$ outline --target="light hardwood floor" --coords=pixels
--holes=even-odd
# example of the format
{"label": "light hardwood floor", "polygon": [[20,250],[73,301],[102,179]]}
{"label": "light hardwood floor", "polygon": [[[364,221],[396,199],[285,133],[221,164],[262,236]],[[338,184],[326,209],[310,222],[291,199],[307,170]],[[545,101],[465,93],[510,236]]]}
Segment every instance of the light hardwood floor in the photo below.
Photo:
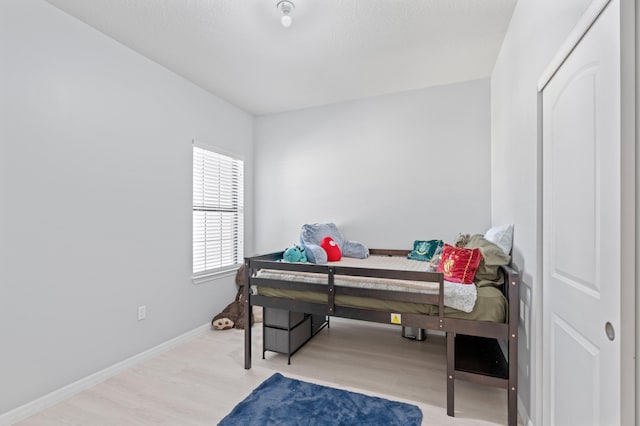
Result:
{"label": "light hardwood floor", "polygon": [[445,340],[443,336],[429,335],[426,341],[418,342],[402,338],[400,327],[334,318],[329,329],[324,329],[292,357],[292,364],[288,366],[286,356],[269,352],[262,360],[262,326],[257,323],[253,328],[253,369],[243,369],[243,330],[211,331],[125,371],[19,423],[23,426],[47,425],[214,425],[266,378],[276,371],[294,378],[415,404],[422,408],[424,425],[506,425],[506,390],[457,381],[456,386],[456,418],[446,416]]}

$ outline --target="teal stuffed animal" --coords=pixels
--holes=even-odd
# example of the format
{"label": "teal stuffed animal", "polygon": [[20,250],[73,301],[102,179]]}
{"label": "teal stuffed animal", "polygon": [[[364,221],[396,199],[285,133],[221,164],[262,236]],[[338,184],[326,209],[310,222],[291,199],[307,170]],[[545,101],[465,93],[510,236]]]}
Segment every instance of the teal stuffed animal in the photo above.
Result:
{"label": "teal stuffed animal", "polygon": [[307,261],[306,253],[304,248],[298,245],[293,246],[286,249],[283,255],[283,261],[288,262],[299,262],[306,263]]}

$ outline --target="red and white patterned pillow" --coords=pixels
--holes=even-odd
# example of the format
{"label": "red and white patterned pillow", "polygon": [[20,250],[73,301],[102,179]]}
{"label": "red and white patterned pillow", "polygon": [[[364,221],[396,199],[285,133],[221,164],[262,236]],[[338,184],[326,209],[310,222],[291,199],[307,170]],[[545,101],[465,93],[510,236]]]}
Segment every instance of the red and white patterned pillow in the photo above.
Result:
{"label": "red and white patterned pillow", "polygon": [[482,257],[480,250],[476,248],[474,249],[455,247],[445,243],[441,258],[437,268],[437,272],[443,272],[446,281],[468,284],[472,284]]}

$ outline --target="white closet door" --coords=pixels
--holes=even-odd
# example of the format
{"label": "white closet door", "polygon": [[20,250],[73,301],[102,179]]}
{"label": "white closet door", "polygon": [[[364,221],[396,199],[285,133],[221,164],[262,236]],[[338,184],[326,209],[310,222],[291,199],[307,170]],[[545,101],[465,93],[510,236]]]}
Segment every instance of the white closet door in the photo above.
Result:
{"label": "white closet door", "polygon": [[621,254],[621,156],[620,99],[620,30],[618,1],[611,1],[559,68],[542,91],[543,185],[543,423],[547,425],[616,425],[620,423],[620,339],[616,332],[620,330]]}

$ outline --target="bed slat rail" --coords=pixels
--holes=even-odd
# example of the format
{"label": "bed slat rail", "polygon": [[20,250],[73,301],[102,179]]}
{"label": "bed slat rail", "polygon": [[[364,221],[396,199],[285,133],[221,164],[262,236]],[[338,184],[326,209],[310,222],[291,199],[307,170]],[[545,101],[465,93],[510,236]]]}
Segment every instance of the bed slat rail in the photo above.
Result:
{"label": "bed slat rail", "polygon": [[410,271],[394,270],[390,270],[374,268],[366,268],[352,267],[334,266],[335,275],[355,276],[375,278],[395,279],[402,280],[413,281],[434,282],[438,283],[443,281],[443,273]]}
{"label": "bed slat rail", "polygon": [[398,256],[407,256],[411,251],[412,250],[408,250],[386,249],[369,249],[370,254],[373,255],[377,255]]}
{"label": "bed slat rail", "polygon": [[362,297],[394,301],[425,304],[439,305],[439,294],[426,294],[410,292],[404,292],[384,290],[361,288],[342,286],[335,286],[335,294],[340,295]]}
{"label": "bed slat rail", "polygon": [[303,312],[316,315],[328,315],[327,303],[319,303],[302,301],[285,298],[281,298],[269,296],[252,295],[252,305],[288,310],[296,312]]}
{"label": "bed slat rail", "polygon": [[274,288],[287,289],[325,293],[327,292],[327,285],[323,284],[309,283],[297,281],[279,280],[268,278],[263,278],[255,277],[251,279],[252,285]]}
{"label": "bed slat rail", "polygon": [[274,260],[252,260],[251,265],[253,269],[272,269],[289,271],[310,272],[326,274],[328,273],[328,266],[324,265],[319,265],[307,263],[291,263]]}
{"label": "bed slat rail", "polygon": [[498,339],[508,339],[509,328],[507,323],[499,323],[451,318],[445,318],[446,330],[449,332]]}
{"label": "bed slat rail", "polygon": [[[386,324],[390,324],[390,313],[386,311],[382,311],[344,306],[336,306],[334,316],[346,318]],[[439,329],[440,326],[438,317],[418,314],[406,314],[402,314],[402,325],[407,325],[429,329]]]}

